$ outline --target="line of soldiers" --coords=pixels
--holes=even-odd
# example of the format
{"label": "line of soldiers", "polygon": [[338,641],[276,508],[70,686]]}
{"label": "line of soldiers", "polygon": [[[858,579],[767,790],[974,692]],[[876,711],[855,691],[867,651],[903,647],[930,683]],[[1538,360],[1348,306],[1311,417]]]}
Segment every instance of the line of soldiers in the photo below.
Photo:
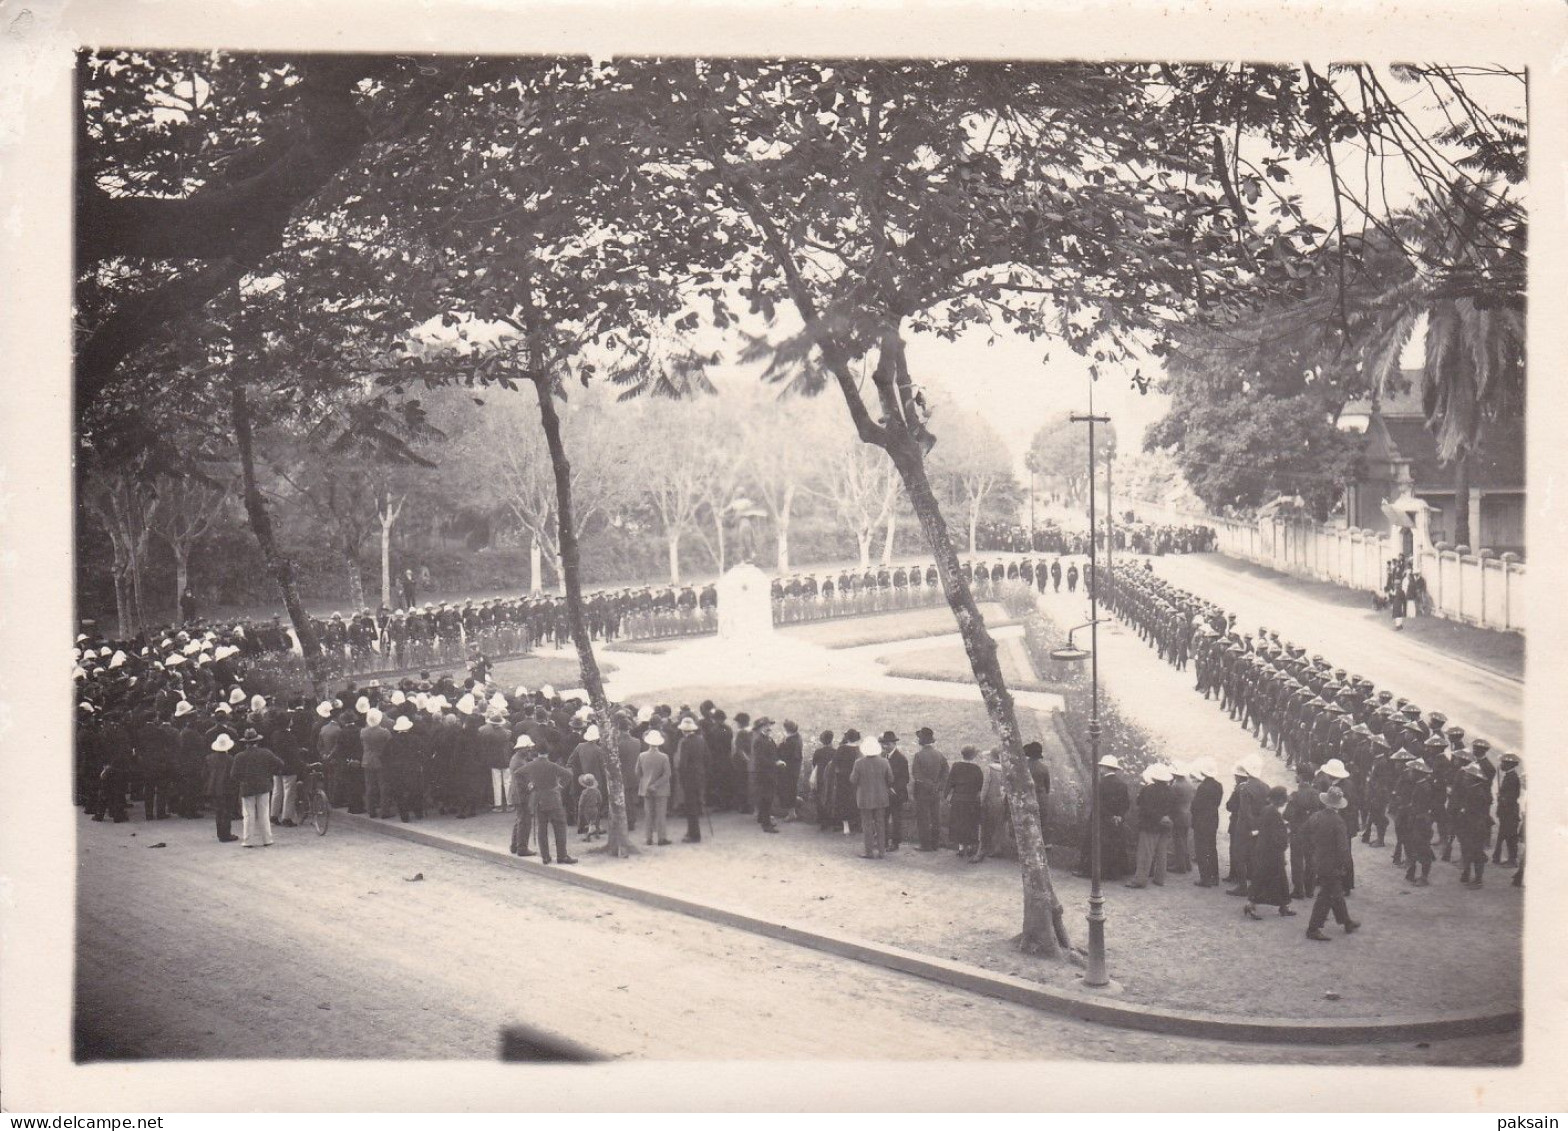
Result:
{"label": "line of soldiers", "polygon": [[[1212,528],[1198,525],[1154,525],[1138,521],[1131,511],[1112,524],[1114,548],[1148,554],[1207,552],[1214,549],[1216,533]],[[986,522],[976,527],[976,546],[979,551],[1025,553],[1031,552],[1031,540],[1028,528],[1017,524]],[[1088,553],[1087,532],[1062,530],[1055,522],[1037,524],[1034,534],[1032,552],[1081,555]],[[1105,542],[1104,529],[1096,529],[1096,544],[1103,549]]]}
{"label": "line of soldiers", "polygon": [[[935,563],[930,562],[879,566],[821,574],[799,574],[773,579],[770,586],[776,625],[946,604]],[[1087,580],[1087,563],[1081,571],[1076,561],[1035,559],[1027,557],[994,562],[964,559],[960,564],[960,573],[978,597],[985,598],[1008,581],[1038,586],[1040,593],[1052,585],[1059,591],[1065,579],[1070,592],[1077,587],[1081,575]]]}
{"label": "line of soldiers", "polygon": [[1438,711],[1429,712],[1322,658],[1262,627],[1255,635],[1239,630],[1234,615],[1155,576],[1147,569],[1118,564],[1106,603],[1179,671],[1193,663],[1197,689],[1218,705],[1305,780],[1329,768],[1350,803],[1343,816],[1353,836],[1359,832],[1363,843],[1383,847],[1390,823],[1394,830],[1393,863],[1405,865],[1410,883],[1427,884],[1436,844],[1447,862],[1458,842],[1463,884],[1480,887],[1495,820],[1496,844],[1491,863],[1517,864],[1524,815],[1520,757],[1507,753],[1494,763],[1489,741],[1476,737],[1466,747],[1464,730]]}
{"label": "line of soldiers", "polygon": [[[935,563],[869,567],[862,571],[842,570],[837,574],[800,574],[774,579],[770,586],[778,624],[941,604],[945,603]],[[1008,582],[1021,582],[1045,592],[1049,586],[1059,591],[1064,581],[1073,592],[1082,577],[1087,585],[1089,566],[1058,557],[1051,560],[1022,557],[998,561],[962,559],[959,572],[977,596],[984,597]]]}
{"label": "line of soldiers", "polygon": [[[570,631],[565,598],[555,594],[430,603],[417,608],[373,611],[367,607],[346,617],[337,612],[325,619],[311,618],[327,655],[333,677],[379,670],[453,664],[477,652],[492,655],[524,655],[546,641],[562,647],[569,642]],[[591,638],[605,642],[715,632],[717,592],[711,583],[699,590],[692,586],[601,590],[584,595],[584,613]]]}

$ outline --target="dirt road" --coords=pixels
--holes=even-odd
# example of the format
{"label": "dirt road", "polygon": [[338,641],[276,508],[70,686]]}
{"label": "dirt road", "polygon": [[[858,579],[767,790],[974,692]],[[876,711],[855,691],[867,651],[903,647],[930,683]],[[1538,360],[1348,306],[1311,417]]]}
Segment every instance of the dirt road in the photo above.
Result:
{"label": "dirt road", "polygon": [[81,1039],[99,1056],[141,1058],[494,1058],[501,1026],[524,1021],[624,1058],[1046,1058],[1342,1063],[1504,1063],[1518,1054],[1512,1037],[1326,1050],[1181,1040],[1074,1022],[777,942],[347,828],[320,838],[300,830],[280,830],[276,846],[258,851],[217,844],[206,822],[80,825],[77,1005]]}

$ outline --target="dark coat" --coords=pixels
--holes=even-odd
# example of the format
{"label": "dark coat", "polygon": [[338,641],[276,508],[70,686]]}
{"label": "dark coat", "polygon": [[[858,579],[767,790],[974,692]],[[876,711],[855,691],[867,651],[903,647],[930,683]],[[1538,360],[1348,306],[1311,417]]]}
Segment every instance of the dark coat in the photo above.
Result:
{"label": "dark coat", "polygon": [[1219,810],[1223,795],[1223,788],[1217,780],[1207,777],[1202,779],[1195,789],[1191,806],[1192,827],[1197,831],[1216,831],[1219,823]]}
{"label": "dark coat", "polygon": [[1305,822],[1304,831],[1316,875],[1323,877],[1342,875],[1352,861],[1349,834],[1339,811],[1320,806]]}
{"label": "dark coat", "polygon": [[1153,781],[1144,786],[1138,795],[1138,827],[1141,832],[1159,833],[1163,828],[1169,828],[1175,806],[1175,798],[1168,783],[1161,781]]}
{"label": "dark coat", "polygon": [[1281,813],[1271,805],[1266,805],[1258,818],[1251,863],[1251,876],[1248,898],[1251,903],[1278,906],[1288,904],[1290,900],[1290,885],[1287,873],[1286,860],[1288,845],[1288,829]]}

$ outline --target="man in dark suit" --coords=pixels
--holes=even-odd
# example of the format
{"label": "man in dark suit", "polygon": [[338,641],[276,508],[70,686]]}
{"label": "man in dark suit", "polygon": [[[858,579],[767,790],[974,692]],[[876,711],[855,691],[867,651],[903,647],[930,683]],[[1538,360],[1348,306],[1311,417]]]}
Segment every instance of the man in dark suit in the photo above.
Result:
{"label": "man in dark suit", "polygon": [[1341,816],[1348,803],[1339,787],[1334,786],[1318,796],[1322,805],[1306,821],[1305,830],[1317,889],[1305,936],[1314,941],[1332,941],[1322,931],[1330,912],[1348,935],[1361,925],[1350,918],[1345,899],[1344,876],[1351,859],[1350,836]]}
{"label": "man in dark suit", "polygon": [[687,832],[683,839],[686,843],[700,843],[702,837],[700,820],[704,810],[704,794],[709,752],[694,717],[687,715],[681,719],[678,728],[682,736],[676,750],[675,769],[683,791],[687,822]]}
{"label": "man in dark suit", "polygon": [[764,833],[778,833],[772,812],[775,794],[775,781],[782,765],[779,755],[779,748],[772,735],[773,719],[763,716],[754,722],[751,746],[751,756],[755,786],[757,820]]}
{"label": "man in dark suit", "polygon": [[1227,807],[1232,810],[1231,837],[1231,868],[1236,886],[1227,890],[1227,894],[1245,898],[1249,893],[1248,883],[1252,877],[1252,852],[1255,839],[1264,810],[1268,808],[1269,787],[1254,776],[1248,767],[1238,764],[1235,771],[1236,785]]}
{"label": "man in dark suit", "polygon": [[1199,780],[1194,792],[1191,805],[1191,821],[1194,843],[1194,852],[1199,874],[1195,886],[1206,887],[1218,886],[1219,876],[1217,849],[1217,832],[1219,821],[1219,811],[1223,795],[1223,788],[1208,766],[1198,769]]}

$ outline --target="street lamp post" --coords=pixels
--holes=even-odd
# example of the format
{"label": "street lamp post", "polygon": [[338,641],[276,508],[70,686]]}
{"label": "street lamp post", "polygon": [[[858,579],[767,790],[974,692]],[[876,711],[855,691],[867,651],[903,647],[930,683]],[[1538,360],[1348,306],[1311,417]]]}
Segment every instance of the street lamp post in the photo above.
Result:
{"label": "street lamp post", "polygon": [[1036,466],[1032,453],[1026,458],[1026,465],[1029,472],[1029,553],[1033,554],[1035,550],[1035,532],[1036,528],[1035,511],[1035,496]]}
{"label": "street lamp post", "polygon": [[1100,768],[1099,741],[1101,730],[1098,714],[1098,658],[1097,635],[1098,624],[1097,597],[1102,581],[1097,568],[1096,537],[1095,424],[1109,422],[1109,416],[1093,414],[1092,406],[1087,415],[1071,414],[1070,421],[1087,423],[1089,430],[1089,539],[1090,567],[1093,583],[1089,586],[1090,612],[1091,715],[1088,728],[1091,748],[1090,869],[1091,886],[1088,917],[1089,941],[1087,966],[1083,981],[1085,985],[1097,987],[1108,985],[1105,952],[1105,918],[1102,888],[1102,844],[1100,813]]}

